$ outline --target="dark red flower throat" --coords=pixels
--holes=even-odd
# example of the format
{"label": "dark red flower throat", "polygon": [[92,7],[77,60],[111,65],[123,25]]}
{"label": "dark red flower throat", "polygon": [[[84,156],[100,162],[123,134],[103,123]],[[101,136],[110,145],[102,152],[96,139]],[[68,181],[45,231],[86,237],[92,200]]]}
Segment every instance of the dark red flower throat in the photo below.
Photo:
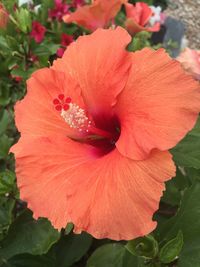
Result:
{"label": "dark red flower throat", "polygon": [[94,116],[90,116],[84,109],[80,108],[77,104],[73,103],[71,97],[65,97],[64,94],[59,94],[53,101],[55,108],[60,114],[61,116],[69,126],[69,127],[73,129],[77,132],[79,137],[71,138],[74,140],[82,143],[86,143],[92,145],[96,147],[100,150],[102,154],[106,154],[111,151],[115,148],[115,144],[118,139],[120,135],[120,124],[116,116],[110,117],[110,114],[104,114],[100,113]]}

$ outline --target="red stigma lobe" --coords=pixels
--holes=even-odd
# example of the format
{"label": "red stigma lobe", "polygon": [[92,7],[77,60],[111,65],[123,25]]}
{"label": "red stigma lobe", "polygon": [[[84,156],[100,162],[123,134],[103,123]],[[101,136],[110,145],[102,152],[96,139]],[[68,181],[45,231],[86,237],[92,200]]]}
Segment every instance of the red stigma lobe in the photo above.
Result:
{"label": "red stigma lobe", "polygon": [[64,94],[60,94],[56,97],[58,98],[53,99],[53,104],[55,105],[55,109],[58,111],[63,111],[61,110],[67,111],[69,108],[69,104],[71,103],[71,99],[70,97],[66,97],[66,99]]}

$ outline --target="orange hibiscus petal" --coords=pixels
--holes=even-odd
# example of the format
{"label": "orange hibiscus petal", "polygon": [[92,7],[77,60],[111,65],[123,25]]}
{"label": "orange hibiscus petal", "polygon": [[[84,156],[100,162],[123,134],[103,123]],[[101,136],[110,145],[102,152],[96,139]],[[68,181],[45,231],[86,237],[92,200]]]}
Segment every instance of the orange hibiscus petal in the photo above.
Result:
{"label": "orange hibiscus petal", "polygon": [[144,27],[138,24],[134,19],[130,18],[128,18],[125,22],[125,27],[128,32],[129,32],[129,34],[133,35],[139,32],[144,31],[148,31],[147,28]]}
{"label": "orange hibiscus petal", "polygon": [[123,4],[127,3],[128,0],[108,0],[110,1],[106,0],[96,0],[94,1],[100,3],[101,7],[102,7],[103,13],[105,17],[105,21],[109,21],[108,22],[112,19],[114,19],[117,14],[120,10],[122,5]]}
{"label": "orange hibiscus petal", "polygon": [[141,12],[140,8],[139,11],[137,7],[136,9],[136,6],[130,3],[126,3],[125,5],[125,9],[127,18],[130,18],[134,20],[137,24],[140,22],[140,16]]}
{"label": "orange hibiscus petal", "polygon": [[126,2],[126,0],[95,0],[91,5],[87,5],[80,7],[78,7],[76,11],[70,14],[71,15],[68,14],[63,17],[64,22],[69,23],[74,22],[81,26],[82,26],[92,31],[96,30],[98,28],[103,28],[109,26],[110,21],[116,16],[120,9],[122,4]]}
{"label": "orange hibiscus petal", "polygon": [[82,91],[82,95],[89,112],[93,115],[101,112],[109,114],[111,106],[115,105],[117,96],[124,88],[127,81],[131,64],[131,54],[125,50],[126,47],[131,40],[131,38],[127,32],[119,26],[116,30],[111,29],[107,30],[99,29],[92,34],[88,36],[79,37],[77,41],[71,44],[66,51],[62,59],[59,59],[54,62],[53,69],[69,73],[73,79],[77,81]]}
{"label": "orange hibiscus petal", "polygon": [[161,26],[159,22],[157,22],[151,27],[147,27],[146,30],[150,32],[155,32],[159,31]]}
{"label": "orange hibiscus petal", "polygon": [[152,149],[156,148],[160,150],[167,150],[176,145],[195,124],[200,108],[200,91],[199,84],[183,71],[179,63],[172,59],[165,53],[163,49],[156,51],[147,48],[133,54],[133,64],[127,84],[125,89],[119,97],[116,111],[120,119],[121,125],[121,135],[116,145],[120,152],[124,155],[134,159],[143,159],[147,157]]}
{"label": "orange hibiscus petal", "polygon": [[84,165],[89,161],[94,159],[91,148],[80,143],[72,141],[70,139],[63,137],[54,137],[50,138],[46,137],[31,138],[27,137],[21,137],[18,143],[13,146],[10,151],[15,154],[16,162],[16,168],[17,182],[20,193],[20,198],[23,200],[28,202],[28,206],[34,213],[34,218],[45,217],[49,218],[54,226],[59,229],[66,226],[67,222],[71,220],[68,214],[67,192],[70,181],[68,180],[78,175],[82,176],[78,167]]}
{"label": "orange hibiscus petal", "polygon": [[87,231],[96,238],[109,238],[115,240],[129,240],[140,236],[144,236],[154,230],[156,226],[156,222],[151,220],[154,212],[158,209],[160,198],[164,189],[164,182],[175,175],[175,168],[171,156],[168,152],[155,152],[145,161],[135,161],[125,158],[116,150],[109,155],[97,161],[92,165],[81,179],[74,180],[70,187],[68,188],[71,192],[68,198],[70,208],[69,213],[73,223],[75,224],[75,232]]}
{"label": "orange hibiscus petal", "polygon": [[144,31],[155,32],[160,30],[160,23],[155,23],[155,25],[151,27],[146,27],[152,15],[152,11],[150,7],[145,3],[141,2],[137,2],[135,5],[127,3],[125,6],[127,17],[126,21],[125,22],[125,27],[130,34],[133,35],[139,32]]}
{"label": "orange hibiscus petal", "polygon": [[28,81],[27,84],[28,87],[27,94],[24,99],[18,102],[15,107],[15,119],[18,130],[23,134],[26,134],[30,136],[42,136],[59,135],[66,136],[75,135],[75,133],[67,124],[61,116],[59,112],[55,109],[55,105],[53,104],[53,100],[58,97],[59,94],[63,94],[66,96],[70,96],[78,105],[83,106],[80,95],[80,89],[75,81],[66,76],[66,74],[46,68],[40,70],[35,72]]}
{"label": "orange hibiscus petal", "polygon": [[55,227],[59,229],[66,226],[67,222],[73,222],[75,225],[75,232],[86,231],[98,238],[109,238],[117,240],[124,239],[128,240],[140,236],[147,234],[155,228],[156,222],[152,221],[152,215],[158,208],[160,197],[164,188],[164,182],[175,174],[175,168],[171,156],[168,152],[164,152],[154,151],[146,161],[135,161],[124,157],[115,149],[110,153],[102,157],[98,157],[94,147],[88,145],[84,145],[66,138],[58,137],[60,138],[40,138],[33,140],[21,138],[18,144],[14,146],[12,150],[15,154],[16,160],[16,168],[19,188],[22,199],[28,202],[28,206],[34,211],[34,217],[45,217],[49,218]]}
{"label": "orange hibiscus petal", "polygon": [[135,22],[141,26],[145,26],[146,22],[147,24],[152,14],[152,11],[150,7],[145,3],[141,2],[137,2],[134,6],[134,4],[127,3],[126,2],[125,7],[127,18],[133,19]]}
{"label": "orange hibiscus petal", "polygon": [[106,22],[104,16],[102,15],[102,11],[100,6],[99,3],[95,3],[95,2],[91,5],[87,5],[80,7],[78,7],[76,11],[70,14],[68,14],[63,17],[63,21],[66,23],[72,23],[72,22],[76,23],[81,26],[89,30],[93,31],[97,29],[98,28],[103,28],[106,24]]}
{"label": "orange hibiscus petal", "polygon": [[143,2],[139,3],[141,2],[135,4],[137,5],[135,6],[140,5],[141,11],[142,9],[140,20],[141,25],[143,25],[143,26],[147,24],[148,23],[150,18],[152,15],[152,11],[150,7],[145,3]]}
{"label": "orange hibiscus petal", "polygon": [[139,32],[143,31],[152,32],[156,32],[160,30],[160,23],[158,22],[153,25],[155,26],[150,27],[146,27],[142,26],[137,23],[132,19],[130,18],[125,21],[125,27],[128,32],[132,35],[133,35]]}

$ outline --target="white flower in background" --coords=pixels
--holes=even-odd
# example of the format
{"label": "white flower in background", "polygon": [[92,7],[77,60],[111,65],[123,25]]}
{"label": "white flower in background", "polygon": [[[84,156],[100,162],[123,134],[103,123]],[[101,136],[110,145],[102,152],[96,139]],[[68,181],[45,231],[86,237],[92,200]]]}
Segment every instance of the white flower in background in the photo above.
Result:
{"label": "white flower in background", "polygon": [[32,5],[34,4],[33,1],[34,0],[18,0],[18,5],[19,7],[25,4],[27,4],[28,8],[32,8],[30,7],[32,6],[34,13],[35,11],[36,15],[41,7],[41,4],[39,4],[35,6],[34,5],[34,9]]}
{"label": "white flower in background", "polygon": [[185,37],[187,36],[184,36],[181,41],[181,50],[183,50],[187,47],[189,46],[189,40]]}
{"label": "white flower in background", "polygon": [[36,15],[41,7],[41,4],[37,5],[34,7],[34,13],[35,11]]}
{"label": "white flower in background", "polygon": [[162,8],[160,6],[154,7],[156,6],[150,6],[150,7],[152,11],[152,15],[149,21],[150,25],[152,26],[157,22],[161,22],[161,14]]}
{"label": "white flower in background", "polygon": [[18,0],[18,5],[19,7],[25,4],[31,5],[32,3],[33,5],[33,1],[31,0]]}

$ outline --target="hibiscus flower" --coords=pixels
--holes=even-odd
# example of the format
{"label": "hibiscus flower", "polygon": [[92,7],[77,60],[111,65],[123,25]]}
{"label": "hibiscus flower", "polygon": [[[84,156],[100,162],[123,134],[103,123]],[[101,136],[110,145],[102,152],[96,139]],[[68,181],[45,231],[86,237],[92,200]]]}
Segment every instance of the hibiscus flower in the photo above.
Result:
{"label": "hibiscus flower", "polygon": [[137,2],[136,4],[132,4],[128,3],[125,4],[126,14],[127,18],[125,22],[125,26],[129,33],[132,35],[138,32],[143,31],[155,32],[160,30],[160,22],[158,22],[158,14],[153,12],[154,8],[149,7],[146,3],[142,2]]}
{"label": "hibiscus flower", "polygon": [[185,70],[192,74],[195,79],[200,80],[200,50],[193,50],[189,48],[185,48],[185,50],[181,53],[177,59],[182,65]]}
{"label": "hibiscus flower", "polygon": [[15,113],[17,127],[21,134],[21,139],[11,148],[15,155],[17,180],[21,198],[28,203],[28,207],[33,210],[35,218],[42,217],[47,217],[58,230],[64,227],[71,221],[74,225],[74,233],[86,231],[98,238],[108,238],[116,240],[128,240],[150,233],[156,226],[156,222],[151,219],[158,207],[160,198],[164,189],[164,182],[175,175],[175,167],[168,149],[176,145],[195,124],[200,107],[200,92],[199,84],[183,71],[179,63],[168,56],[163,49],[155,51],[147,48],[134,53],[125,50],[132,39],[125,30],[119,27],[114,30],[110,29],[106,30],[99,29],[90,35],[81,37],[75,42],[71,43],[61,59],[55,60],[51,68],[44,68],[35,72],[28,81],[28,92],[24,99],[16,104]]}
{"label": "hibiscus flower", "polygon": [[89,30],[93,31],[97,29],[98,28],[104,28],[108,27],[112,19],[116,16],[120,9],[122,4],[127,2],[127,0],[94,0],[92,4],[78,7],[76,11],[70,14],[65,15],[63,18],[64,22],[69,23],[70,23],[74,22],[83,27]]}

